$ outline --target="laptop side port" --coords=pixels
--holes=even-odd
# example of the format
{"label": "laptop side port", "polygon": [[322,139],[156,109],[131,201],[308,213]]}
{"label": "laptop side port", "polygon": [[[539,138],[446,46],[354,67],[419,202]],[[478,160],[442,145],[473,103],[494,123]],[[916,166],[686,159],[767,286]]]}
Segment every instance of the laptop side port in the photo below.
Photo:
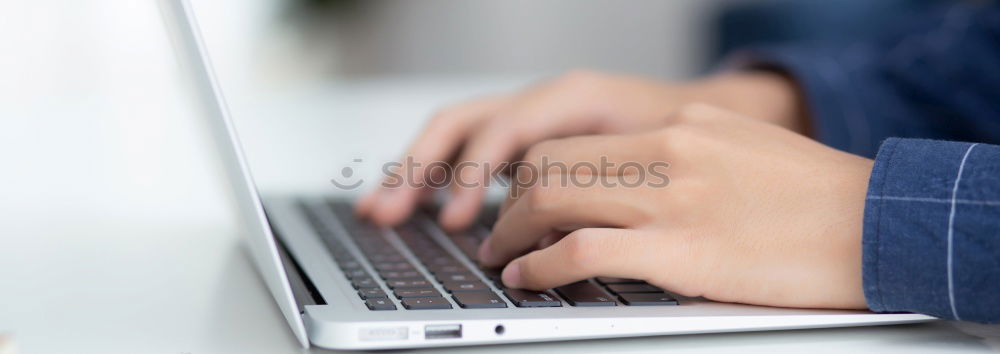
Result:
{"label": "laptop side port", "polygon": [[454,339],[462,337],[462,326],[459,324],[446,324],[442,325],[426,325],[424,329],[425,339]]}

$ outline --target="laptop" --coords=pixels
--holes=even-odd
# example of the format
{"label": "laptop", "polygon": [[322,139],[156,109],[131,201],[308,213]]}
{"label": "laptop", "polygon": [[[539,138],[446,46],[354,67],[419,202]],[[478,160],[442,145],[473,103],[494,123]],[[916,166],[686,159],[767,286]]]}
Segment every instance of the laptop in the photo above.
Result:
{"label": "laptop", "polygon": [[188,0],[164,0],[161,7],[176,50],[224,162],[238,207],[242,230],[259,271],[295,336],[305,348],[311,345],[334,349],[389,349],[492,344],[682,334],[898,324],[931,320],[928,316],[913,314],[876,314],[864,311],[789,309],[713,302],[704,299],[682,297],[638,280],[600,277],[544,291],[533,291],[504,288],[497,270],[477,267],[476,250],[494,221],[495,210],[487,210],[474,226],[460,233],[447,233],[435,224],[432,210],[422,210],[398,227],[379,227],[354,217],[350,200],[313,196],[261,196],[256,188],[196,20],[195,12]]}

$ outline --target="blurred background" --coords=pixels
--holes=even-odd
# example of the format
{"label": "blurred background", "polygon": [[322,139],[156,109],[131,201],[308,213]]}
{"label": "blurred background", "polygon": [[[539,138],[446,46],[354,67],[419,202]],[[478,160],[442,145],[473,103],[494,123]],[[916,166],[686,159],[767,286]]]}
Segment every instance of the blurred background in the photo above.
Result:
{"label": "blurred background", "polygon": [[[394,1],[328,0],[194,0],[202,26],[261,187],[274,192],[332,191],[327,179],[358,158],[364,161],[357,169],[363,178],[373,179],[379,162],[395,159],[418,128],[440,105],[491,92],[515,89],[578,67],[632,74],[677,81],[711,71],[733,49],[772,42],[867,38],[879,31],[887,20],[930,1],[912,0],[863,1],[637,0]],[[155,1],[66,1],[0,3],[2,51],[0,58],[0,114],[5,122],[0,130],[0,156],[10,172],[0,177],[0,211],[46,215],[58,210],[122,217],[160,218],[165,216],[212,221],[225,214],[223,206],[197,199],[218,194],[220,178],[199,120],[187,106],[184,71],[179,71]]]}
{"label": "blurred background", "polygon": [[[241,336],[287,335],[283,325],[258,305],[272,303],[236,246],[236,230],[226,182],[203,117],[195,107],[186,72],[180,68],[156,1],[114,0],[0,1],[0,231],[0,337],[9,330],[33,352],[62,343],[128,352],[145,345],[223,342],[207,335],[238,323],[259,325]],[[641,75],[663,80],[680,80],[711,72],[733,49],[765,43],[870,38],[889,20],[930,1],[912,0],[670,0],[563,0],[455,1],[433,0],[192,0],[258,183],[265,192],[336,192],[328,181],[345,166],[355,168],[359,177],[372,182],[381,162],[396,159],[423,122],[442,105],[486,93],[513,90],[577,67]],[[120,336],[116,323],[139,329],[142,335]],[[102,308],[132,306],[110,318]],[[173,318],[182,313],[184,323],[147,320]],[[80,306],[56,307],[69,297]],[[51,322],[62,324],[55,333]]]}

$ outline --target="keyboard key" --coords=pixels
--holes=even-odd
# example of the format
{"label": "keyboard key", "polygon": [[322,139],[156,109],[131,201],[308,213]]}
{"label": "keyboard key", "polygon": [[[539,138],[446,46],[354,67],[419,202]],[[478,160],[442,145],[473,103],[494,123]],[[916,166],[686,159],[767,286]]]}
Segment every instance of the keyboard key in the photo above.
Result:
{"label": "keyboard key", "polygon": [[500,278],[500,277],[502,273],[502,268],[490,268],[480,267],[480,270],[489,278]]}
{"label": "keyboard key", "polygon": [[358,291],[359,296],[363,299],[369,299],[388,298],[388,295],[384,291],[379,288],[363,288]]}
{"label": "keyboard key", "polygon": [[373,265],[378,271],[411,271],[416,269],[408,262],[380,262]]}
{"label": "keyboard key", "polygon": [[442,273],[456,273],[467,272],[466,267],[459,265],[447,265],[443,266],[432,267],[428,268],[431,272],[435,274]]}
{"label": "keyboard key", "polygon": [[440,297],[441,295],[436,289],[430,288],[416,288],[412,289],[400,289],[394,290],[395,297],[402,299],[402,298],[421,297]]}
{"label": "keyboard key", "polygon": [[381,254],[369,255],[367,258],[372,262],[379,262],[377,263],[386,262],[400,262],[405,261],[405,257],[397,253],[395,254]]}
{"label": "keyboard key", "polygon": [[451,309],[452,307],[450,303],[443,297],[423,297],[421,298],[405,298],[401,300],[402,305],[407,309],[412,310],[439,309]]}
{"label": "keyboard key", "polygon": [[619,295],[619,299],[626,305],[631,306],[650,306],[673,305],[678,305],[678,301],[668,294],[662,293],[625,293]]}
{"label": "keyboard key", "polygon": [[505,294],[516,307],[560,307],[562,303],[547,293],[518,289],[504,289]]}
{"label": "keyboard key", "polygon": [[348,270],[362,269],[361,263],[353,259],[349,259],[351,260],[342,261],[338,261],[338,266],[345,271]]}
{"label": "keyboard key", "polygon": [[442,286],[449,292],[479,291],[488,290],[490,289],[483,283],[479,281],[474,281],[472,282],[442,282]]}
{"label": "keyboard key", "polygon": [[410,247],[412,252],[417,255],[420,256],[428,257],[436,255],[443,255],[447,254],[437,243],[425,235],[419,234],[420,235],[415,235],[407,240],[407,243]]}
{"label": "keyboard key", "polygon": [[608,295],[597,286],[589,282],[583,281],[556,288],[555,289],[571,306],[615,306],[616,302]]}
{"label": "keyboard key", "polygon": [[663,290],[652,285],[648,284],[612,284],[607,286],[610,291],[614,293],[662,293]]}
{"label": "keyboard key", "polygon": [[479,244],[478,239],[472,236],[472,231],[467,232],[461,232],[450,235],[450,238],[455,245],[472,261],[478,261],[478,252]]}
{"label": "keyboard key", "polygon": [[491,291],[471,291],[469,292],[457,292],[453,294],[453,298],[460,307],[473,309],[478,308],[503,308],[507,307],[506,303]]}
{"label": "keyboard key", "polygon": [[393,289],[423,288],[431,287],[431,284],[427,280],[416,278],[418,279],[404,280],[394,280],[386,282],[389,287]]}
{"label": "keyboard key", "polygon": [[420,263],[429,268],[434,267],[434,268],[446,265],[461,265],[450,258],[446,256],[424,256],[417,254],[416,256]]}
{"label": "keyboard key", "polygon": [[379,273],[383,279],[390,280],[406,279],[415,278],[422,278],[422,276],[419,272],[415,271],[384,271]]}
{"label": "keyboard key", "polygon": [[[355,261],[355,259],[348,249],[344,248],[334,248],[330,247],[332,248],[331,253],[335,258],[338,263],[343,262]],[[332,246],[335,247],[340,247],[338,242],[338,246]]]}
{"label": "keyboard key", "polygon": [[427,267],[432,268],[436,268],[444,266],[463,266],[456,260],[450,256],[438,256],[431,258],[420,258],[425,263]]}
{"label": "keyboard key", "polygon": [[503,287],[502,283],[501,274],[502,270],[500,269],[489,268],[483,269],[481,268],[482,271],[487,278],[499,287]]}
{"label": "keyboard key", "polygon": [[370,299],[366,300],[366,305],[369,309],[374,311],[389,310],[396,310],[396,306],[387,298],[382,298],[378,299]]}
{"label": "keyboard key", "polygon": [[365,278],[370,277],[367,271],[366,271],[362,269],[356,269],[354,270],[346,270],[344,271],[344,275],[349,279],[361,278]]}
{"label": "keyboard key", "polygon": [[478,277],[469,272],[460,272],[456,273],[436,273],[435,278],[440,282],[463,282],[478,281]]}
{"label": "keyboard key", "polygon": [[617,284],[638,283],[644,283],[644,281],[635,279],[622,278],[608,277],[597,277],[596,279],[598,283],[605,284]]}
{"label": "keyboard key", "polygon": [[499,210],[501,205],[493,203],[491,204],[487,204],[483,206],[480,212],[479,219],[480,224],[484,226],[488,229],[492,229],[493,226],[496,222],[499,215]]}
{"label": "keyboard key", "polygon": [[356,289],[373,288],[377,288],[380,286],[372,278],[368,277],[366,278],[356,278],[351,280],[352,286]]}
{"label": "keyboard key", "polygon": [[388,256],[397,254],[386,241],[379,236],[375,235],[369,236],[364,236],[354,235],[353,239],[358,246],[365,251],[366,256],[384,255]]}

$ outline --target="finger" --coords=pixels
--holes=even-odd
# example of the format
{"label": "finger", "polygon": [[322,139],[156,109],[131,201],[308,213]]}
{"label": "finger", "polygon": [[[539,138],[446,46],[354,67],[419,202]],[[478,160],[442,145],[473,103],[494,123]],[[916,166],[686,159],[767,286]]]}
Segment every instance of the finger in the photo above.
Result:
{"label": "finger", "polygon": [[604,276],[641,279],[647,279],[649,271],[657,269],[656,264],[646,264],[649,258],[640,256],[648,253],[645,237],[635,235],[640,231],[628,229],[600,228],[587,228],[574,231],[550,247],[534,251],[509,263],[502,272],[503,284],[508,287],[543,290],[598,276]]}
{"label": "finger", "polygon": [[[365,194],[355,202],[354,209],[356,217],[364,217],[370,214],[376,203],[385,192],[386,188],[380,185],[379,187]],[[433,193],[433,189],[427,187],[418,189],[419,202],[425,202],[420,198],[425,198]],[[435,179],[437,177],[431,177],[431,179]]]}
{"label": "finger", "polygon": [[625,227],[645,222],[651,206],[646,205],[648,192],[641,188],[626,188],[620,187],[623,176],[583,176],[590,181],[576,180],[579,176],[549,175],[544,182],[526,191],[524,195],[517,197],[498,220],[491,234],[483,243],[479,251],[479,260],[487,266],[499,266],[524,253],[550,233],[561,233],[585,227]]}
{"label": "finger", "polygon": [[486,185],[490,178],[501,164],[513,158],[519,146],[516,141],[517,132],[512,124],[502,121],[503,117],[494,119],[490,124],[480,128],[470,136],[462,153],[455,163],[455,179],[452,184],[451,193],[452,198],[446,203],[439,218],[440,225],[449,230],[458,230],[466,227],[473,221],[479,210],[485,194]]}
{"label": "finger", "polygon": [[361,217],[369,214],[374,206],[376,200],[381,192],[381,189],[377,188],[365,194],[359,199],[355,202],[355,215]]}
{"label": "finger", "polygon": [[526,147],[545,139],[582,134],[591,133],[598,129],[597,118],[579,113],[573,108],[579,106],[578,95],[567,94],[568,91],[556,85],[542,85],[512,100],[511,105],[499,112],[489,125],[479,129],[477,133],[467,141],[467,147],[456,163],[470,162],[479,167],[463,168],[455,176],[466,184],[452,189],[453,199],[448,202],[443,211],[439,221],[445,228],[454,229],[464,228],[472,221],[478,211],[484,195],[485,185],[489,178],[501,170],[500,163],[511,160]]}
{"label": "finger", "polygon": [[[511,199],[523,194],[525,189],[531,188],[544,176],[554,174],[563,174],[565,180],[573,175],[609,175],[613,176],[636,175],[641,179],[649,170],[651,164],[657,160],[657,155],[649,149],[633,148],[651,137],[639,133],[629,135],[606,135],[584,136],[550,140],[534,145],[525,155],[524,160],[513,167],[514,173],[511,179],[511,187],[506,200],[501,205],[501,215],[513,204]],[[583,181],[585,177],[572,177]]]}
{"label": "finger", "polygon": [[586,136],[549,140],[535,145],[527,152],[523,161],[515,166],[508,195],[500,207],[501,216],[513,205],[513,200],[537,183],[541,176],[557,173],[563,175],[572,182],[587,181],[586,177],[576,175],[598,175],[629,176],[619,180],[627,187],[637,186],[644,182],[653,182],[661,185],[667,181],[664,169],[670,166],[656,151],[646,148],[637,148],[651,140],[660,138],[651,134],[630,134],[626,135],[606,135]]}
{"label": "finger", "polygon": [[[660,137],[649,133],[605,135],[591,135],[549,140],[536,144],[527,151],[522,162],[514,170],[515,177],[519,174],[595,174],[618,175],[634,174],[640,172],[636,167],[644,167],[654,162],[664,162],[663,152],[649,147],[655,147]],[[515,178],[515,183],[531,179],[523,177],[519,179]]]}
{"label": "finger", "polygon": [[534,249],[543,249],[552,246],[564,237],[565,237],[566,233],[552,233],[545,236],[540,239]]}
{"label": "finger", "polygon": [[[380,187],[366,194],[356,201],[354,205],[354,215],[361,218],[370,217],[377,202],[382,198],[386,196],[385,191],[390,188]],[[425,202],[425,199],[435,191],[431,188],[423,187],[416,190],[417,198],[416,196],[417,202],[413,204],[419,204]],[[383,220],[382,222],[392,224],[392,222]],[[407,214],[413,211],[406,211]]]}
{"label": "finger", "polygon": [[358,212],[371,218],[376,222],[382,224],[394,224],[400,222],[411,213],[420,195],[419,191],[429,176],[427,168],[433,163],[446,161],[455,154],[473,127],[480,121],[507,102],[507,96],[496,96],[476,100],[453,107],[434,117],[410,147],[404,157],[397,177],[402,178],[400,185],[390,188],[383,185],[373,194],[379,194],[368,204],[359,204]]}

